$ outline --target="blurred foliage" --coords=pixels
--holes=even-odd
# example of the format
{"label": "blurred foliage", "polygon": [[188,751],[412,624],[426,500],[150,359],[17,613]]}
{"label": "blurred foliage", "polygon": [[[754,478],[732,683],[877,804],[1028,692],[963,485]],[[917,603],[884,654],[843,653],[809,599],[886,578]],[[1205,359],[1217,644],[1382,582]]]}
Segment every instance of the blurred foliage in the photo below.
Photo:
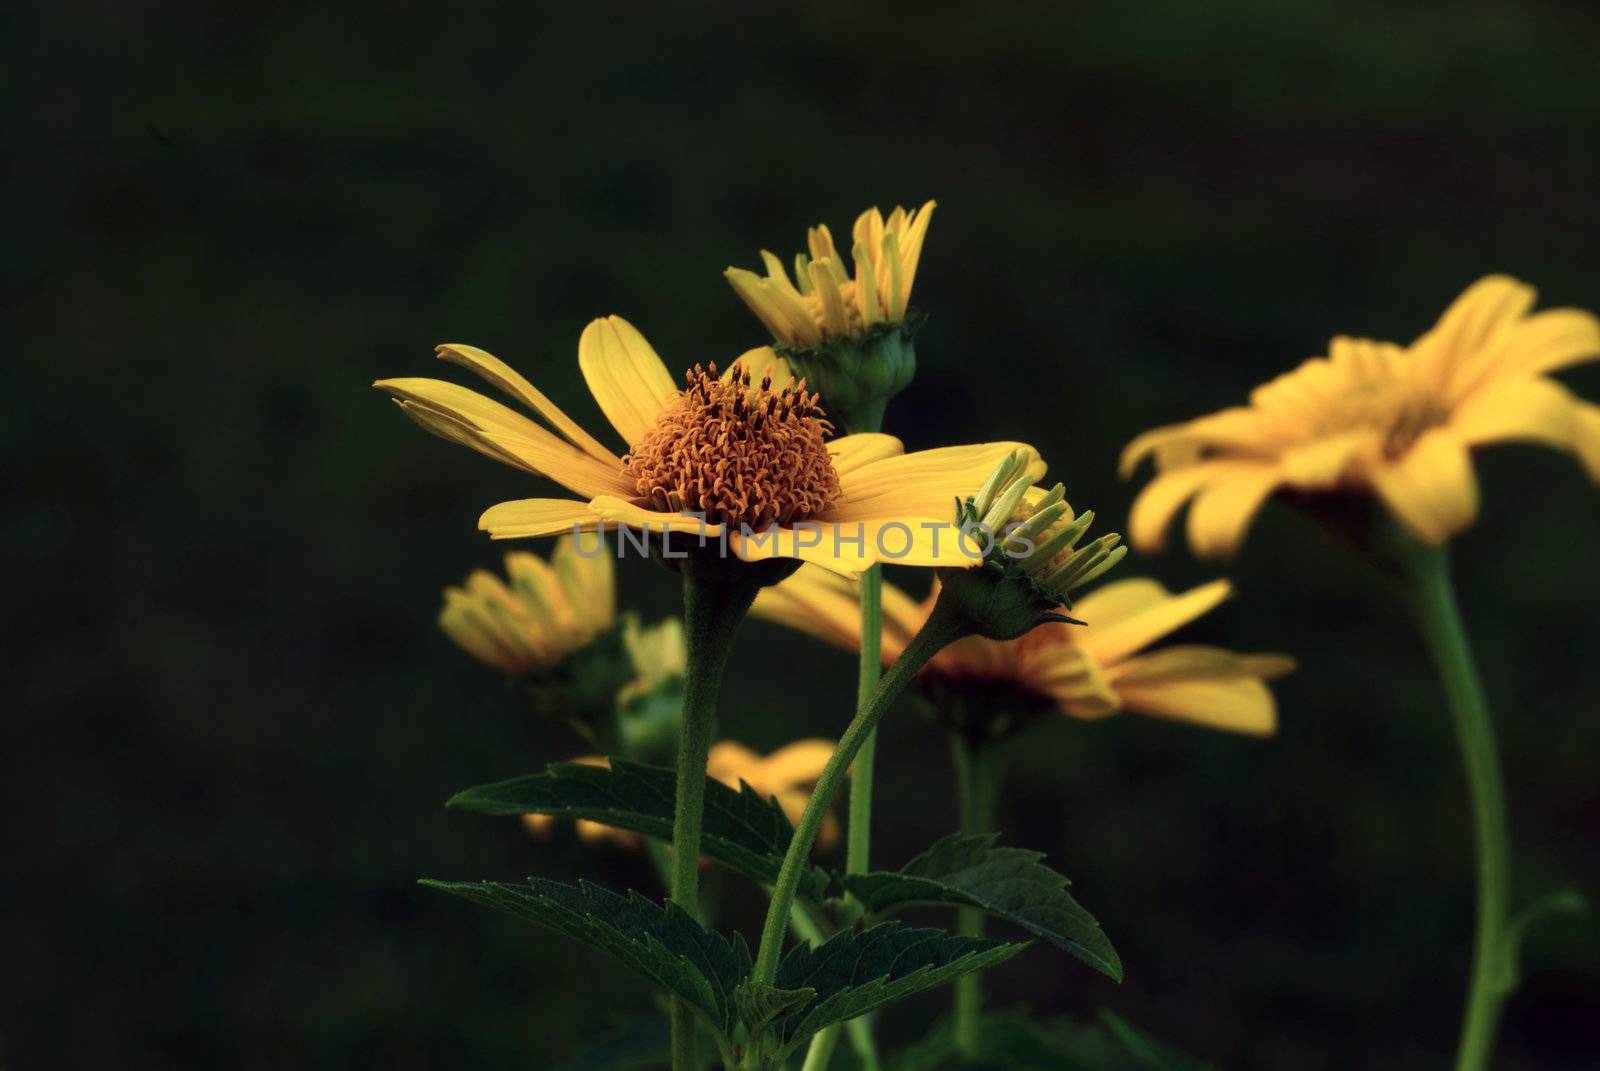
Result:
{"label": "blurred foliage", "polygon": [[[7,14],[5,181],[13,252],[0,268],[20,358],[0,410],[10,500],[0,540],[8,567],[7,873],[0,885],[0,1059],[13,1066],[545,1067],[612,1014],[650,1007],[646,987],[567,942],[415,888],[415,877],[595,879],[653,890],[647,860],[443,809],[451,792],[575,753],[577,743],[452,647],[432,625],[441,587],[499,555],[473,528],[482,507],[541,490],[516,472],[423,436],[366,385],[379,375],[440,374],[431,345],[464,340],[502,354],[593,429],[603,426],[576,373],[575,339],[590,316],[623,313],[674,363],[727,358],[762,337],[719,273],[876,203],[940,201],[918,281],[920,377],[889,406],[888,427],[913,446],[1005,436],[1037,442],[1076,503],[1124,518],[1133,488],[1115,480],[1117,450],[1140,429],[1221,406],[1345,332],[1409,339],[1476,275],[1503,269],[1539,284],[1547,303],[1597,306],[1600,12],[1588,5],[1163,2],[1133,5],[566,6],[32,5]],[[1233,1068],[1438,1068],[1454,1040],[1470,930],[1471,847],[1465,798],[1439,693],[1388,589],[1285,508],[1271,507],[1232,569],[1240,594],[1193,632],[1207,642],[1295,653],[1304,669],[1281,685],[1282,732],[1265,743],[1132,718],[1037,727],[1019,750],[1000,818],[1010,843],[1046,851],[1104,923],[1128,968],[1121,988],[1041,949],[985,979],[992,1003],[1081,1017],[1106,1004],[1179,1049]],[[1568,883],[1600,889],[1595,567],[1600,498],[1565,458],[1506,448],[1483,462],[1485,516],[1458,546],[1465,607],[1501,723],[1523,896]],[[752,622],[731,675],[725,730],[757,748],[840,730],[854,691],[848,657]],[[1558,920],[1533,933],[1505,1027],[1504,1068],[1591,1067],[1600,1041],[1600,980],[1587,924]],[[891,867],[954,826],[944,742],[907,705],[885,728],[876,854]],[[671,577],[634,560],[620,589],[653,617],[675,605]],[[915,1039],[949,1000],[937,992],[883,1017],[886,1038]],[[1179,585],[1216,575],[1177,550],[1122,566]],[[726,923],[757,924],[743,879],[711,879]],[[1566,378],[1600,399],[1600,368]]]}

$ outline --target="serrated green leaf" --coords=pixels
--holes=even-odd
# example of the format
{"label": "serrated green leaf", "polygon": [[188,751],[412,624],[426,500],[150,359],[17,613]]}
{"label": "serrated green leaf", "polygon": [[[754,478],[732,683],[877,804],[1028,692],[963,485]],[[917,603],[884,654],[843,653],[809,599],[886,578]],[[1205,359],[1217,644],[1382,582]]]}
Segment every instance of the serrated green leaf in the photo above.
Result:
{"label": "serrated green leaf", "polygon": [[906,927],[897,922],[886,922],[859,933],[841,932],[819,946],[797,945],[780,963],[775,980],[776,987],[787,990],[815,989],[815,1001],[796,1011],[777,1017],[776,1025],[786,1050],[791,1049],[825,1026],[857,1017],[883,1005],[943,984],[965,974],[997,965],[1027,947],[1025,943],[1011,943],[951,935],[936,929]]}
{"label": "serrated green leaf", "polygon": [[946,837],[896,872],[876,872],[845,877],[845,887],[873,913],[930,905],[974,907],[1019,926],[1071,954],[1115,980],[1122,981],[1121,960],[1096,921],[1067,891],[1068,879],[1042,864],[1043,853],[995,846],[996,834],[956,834]]}
{"label": "serrated green leaf", "polygon": [[[671,842],[676,782],[675,771],[613,757],[608,767],[555,762],[545,772],[467,789],[451,798],[446,805],[485,814],[512,815],[535,813],[591,820]],[[743,783],[737,791],[708,777],[702,831],[701,853],[716,862],[764,884],[774,884],[794,831],[779,805]],[[801,877],[800,894],[812,900],[823,898],[829,881],[825,871],[813,865]]]}
{"label": "serrated green leaf", "polygon": [[420,883],[541,923],[609,953],[631,969],[703,1012],[712,1026],[727,1036],[734,1024],[733,990],[752,968],[750,953],[741,934],[730,940],[706,928],[671,901],[662,906],[632,891],[624,897],[586,881],[573,886],[534,877],[524,885],[495,882],[450,882],[425,880]]}

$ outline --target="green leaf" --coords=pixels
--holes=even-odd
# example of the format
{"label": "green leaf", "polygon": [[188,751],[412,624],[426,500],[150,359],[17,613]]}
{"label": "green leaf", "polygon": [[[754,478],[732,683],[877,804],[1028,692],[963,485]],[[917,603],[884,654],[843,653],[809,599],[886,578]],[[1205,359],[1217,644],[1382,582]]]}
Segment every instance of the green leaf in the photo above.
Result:
{"label": "green leaf", "polygon": [[852,1019],[888,1003],[943,984],[965,974],[996,965],[1019,952],[1028,945],[952,935],[936,929],[906,927],[897,922],[885,922],[861,933],[841,932],[817,947],[801,944],[792,949],[779,965],[775,981],[779,990],[815,990],[815,1002],[777,1017],[776,1024],[786,1052],[827,1025]]}
{"label": "green leaf", "polygon": [[1070,881],[1042,864],[1043,854],[1021,849],[995,847],[996,834],[956,834],[946,837],[897,872],[878,872],[845,877],[844,884],[873,914],[927,904],[974,907],[1019,926],[1071,954],[1115,980],[1123,980],[1121,961],[1095,919],[1065,890]]}
{"label": "green leaf", "polygon": [[1539,897],[1529,903],[1508,920],[1502,932],[1502,940],[1495,984],[1503,994],[1510,995],[1519,987],[1521,972],[1521,947],[1531,926],[1543,918],[1553,914],[1580,915],[1587,911],[1587,902],[1580,892],[1573,889],[1562,889]]}
{"label": "green leaf", "polygon": [[[565,763],[551,764],[545,772],[463,790],[447,802],[449,806],[486,814],[513,815],[536,813],[590,820],[671,841],[676,781],[675,771],[612,757],[609,768]],[[794,831],[779,805],[743,783],[738,791],[707,778],[701,852],[713,861],[764,884],[774,884]],[[823,898],[829,880],[823,869],[812,866],[801,877],[800,894],[812,900]]]}
{"label": "green leaf", "polygon": [[733,990],[752,968],[750,953],[740,934],[730,940],[700,924],[672,901],[661,906],[635,892],[622,896],[586,881],[573,886],[534,877],[524,885],[495,882],[448,882],[425,879],[422,883],[551,927],[607,952],[639,974],[703,1012],[712,1026],[727,1036],[734,1021]]}
{"label": "green leaf", "polygon": [[814,1000],[817,992],[812,988],[782,989],[747,978],[734,992],[735,1004],[740,1018],[751,1036],[759,1036],[778,1017],[798,1010]]}

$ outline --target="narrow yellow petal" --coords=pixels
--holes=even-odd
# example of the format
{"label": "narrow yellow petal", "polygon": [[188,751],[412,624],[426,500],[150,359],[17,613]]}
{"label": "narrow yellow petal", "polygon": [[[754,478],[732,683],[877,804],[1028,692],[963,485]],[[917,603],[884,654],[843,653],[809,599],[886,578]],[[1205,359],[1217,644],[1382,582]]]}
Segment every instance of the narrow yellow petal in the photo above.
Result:
{"label": "narrow yellow petal", "polygon": [[1488,344],[1495,334],[1526,314],[1537,297],[1533,289],[1506,275],[1489,275],[1475,282],[1452,303],[1435,326],[1412,346],[1413,374],[1418,382],[1445,397],[1454,377],[1480,348]]}
{"label": "narrow yellow petal", "polygon": [[1169,596],[1157,603],[1121,616],[1104,614],[1093,595],[1080,600],[1072,615],[1086,622],[1074,639],[1092,657],[1103,665],[1109,666],[1131,655],[1208,612],[1230,596],[1232,588],[1227,580],[1218,580],[1197,587],[1181,595]]}
{"label": "narrow yellow petal", "polygon": [[798,337],[793,330],[782,308],[770,293],[767,282],[750,270],[729,267],[724,273],[734,290],[763,323],[776,340],[788,344],[794,343]]}
{"label": "narrow yellow petal", "polygon": [[584,430],[524,377],[498,358],[484,350],[461,344],[443,344],[435,350],[440,358],[474,371],[539,413],[564,437],[597,460],[620,469],[621,459]]}
{"label": "narrow yellow petal", "polygon": [[1400,522],[1421,540],[1433,544],[1442,543],[1471,524],[1477,513],[1478,500],[1476,480],[1465,445],[1451,430],[1440,428],[1425,433],[1405,456],[1396,462],[1378,467],[1372,473],[1373,484],[1381,498]]}
{"label": "narrow yellow petal", "polygon": [[1449,427],[1468,446],[1507,441],[1530,442],[1568,451],[1575,446],[1578,400],[1562,386],[1551,380],[1540,377],[1531,379],[1500,379],[1475,392],[1450,415]]}
{"label": "narrow yellow petal", "polygon": [[1263,468],[1260,464],[1250,462],[1208,461],[1162,473],[1143,488],[1135,500],[1129,517],[1129,538],[1134,547],[1143,553],[1153,553],[1162,549],[1170,522],[1189,500],[1213,483],[1232,477],[1248,474]]}
{"label": "narrow yellow petal", "polygon": [[1282,474],[1273,468],[1257,467],[1254,471],[1231,477],[1212,484],[1199,493],[1189,510],[1187,526],[1191,548],[1198,557],[1226,557],[1235,554],[1252,519],[1266,499],[1282,482]]}
{"label": "narrow yellow petal", "polygon": [[854,295],[863,324],[869,327],[882,319],[876,280],[871,257],[867,246],[858,241],[854,247],[853,254],[856,270],[856,282]]}
{"label": "narrow yellow petal", "polygon": [[1114,688],[1126,710],[1249,735],[1268,736],[1276,729],[1276,704],[1270,691],[1260,680],[1243,674],[1235,678],[1207,679],[1185,679],[1145,683],[1115,684]]}
{"label": "narrow yellow petal", "polygon": [[883,433],[857,433],[830,440],[827,445],[835,471],[842,481],[846,473],[853,473],[860,468],[873,462],[900,455],[904,452],[903,444],[896,437]]}
{"label": "narrow yellow petal", "polygon": [[617,315],[593,320],[584,331],[579,341],[579,365],[591,392],[605,415],[630,447],[639,442],[655,423],[661,412],[674,401],[678,393],[671,375],[654,350],[634,326]]}
{"label": "narrow yellow petal", "polygon": [[480,517],[478,527],[495,539],[534,537],[578,530],[593,530],[599,523],[599,516],[584,502],[560,499],[526,499],[503,502],[489,508]]}
{"label": "narrow yellow petal", "polygon": [[897,512],[920,518],[938,518],[948,523],[954,523],[955,498],[975,493],[997,465],[1015,450],[1024,456],[1028,478],[1037,480],[1044,473],[1044,465],[1035,448],[1019,442],[995,442],[933,449],[885,458],[839,474],[843,500],[819,518],[826,520],[857,520],[873,517],[892,519]]}
{"label": "narrow yellow petal", "polygon": [[910,219],[900,255],[903,266],[903,278],[902,283],[905,299],[909,303],[925,238],[937,202],[930,199]]}
{"label": "narrow yellow petal", "polygon": [[847,333],[847,322],[842,297],[836,280],[830,270],[831,261],[813,261],[809,268],[814,292],[821,301],[825,332],[839,338]]}
{"label": "narrow yellow petal", "polygon": [[665,532],[681,533],[711,537],[721,535],[723,525],[707,523],[701,518],[689,513],[670,513],[639,506],[626,500],[611,496],[597,496],[589,504],[601,521],[609,525],[618,525],[648,532],[654,538]]}
{"label": "narrow yellow petal", "polygon": [[884,249],[883,263],[887,270],[886,277],[881,283],[884,287],[883,304],[888,320],[894,321],[904,319],[908,300],[908,293],[904,278],[904,265],[895,231],[886,231],[883,239]]}

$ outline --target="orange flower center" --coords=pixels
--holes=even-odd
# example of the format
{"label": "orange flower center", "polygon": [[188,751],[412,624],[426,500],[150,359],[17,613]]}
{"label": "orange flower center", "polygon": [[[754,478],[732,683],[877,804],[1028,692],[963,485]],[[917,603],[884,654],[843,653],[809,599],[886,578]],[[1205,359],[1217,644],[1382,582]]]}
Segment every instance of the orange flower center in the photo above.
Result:
{"label": "orange flower center", "polygon": [[714,363],[706,371],[699,366],[685,373],[686,388],[624,459],[624,474],[634,481],[639,496],[661,511],[703,513],[709,523],[745,524],[757,531],[774,523],[785,526],[820,514],[840,498],[840,485],[824,440],[833,429],[803,382],[774,391],[769,376],[753,387],[748,369],[721,380]]}

